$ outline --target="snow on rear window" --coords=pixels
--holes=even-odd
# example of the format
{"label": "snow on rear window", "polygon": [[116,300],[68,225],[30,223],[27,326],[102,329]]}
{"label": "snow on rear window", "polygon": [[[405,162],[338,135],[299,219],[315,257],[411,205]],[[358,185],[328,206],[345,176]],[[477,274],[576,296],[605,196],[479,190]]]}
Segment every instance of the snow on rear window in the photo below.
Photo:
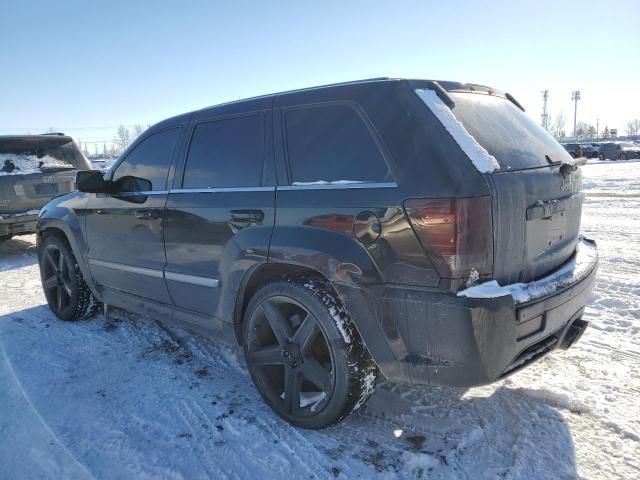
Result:
{"label": "snow on rear window", "polygon": [[0,175],[20,175],[36,173],[42,173],[45,171],[53,169],[70,169],[74,168],[72,165],[62,160],[49,155],[40,156],[28,154],[0,153]]}
{"label": "snow on rear window", "polygon": [[476,168],[481,173],[490,173],[501,168],[498,161],[484,149],[456,118],[449,108],[437,95],[435,91],[429,90],[419,89],[415,91],[418,95],[437,118],[470,159]]}

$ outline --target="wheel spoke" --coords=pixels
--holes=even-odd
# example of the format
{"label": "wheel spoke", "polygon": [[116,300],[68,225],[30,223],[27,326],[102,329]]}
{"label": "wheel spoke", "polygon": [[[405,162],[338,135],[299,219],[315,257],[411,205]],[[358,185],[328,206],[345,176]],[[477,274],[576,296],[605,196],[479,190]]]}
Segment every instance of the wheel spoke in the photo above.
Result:
{"label": "wheel spoke", "polygon": [[69,297],[69,298],[71,297],[71,293],[72,291],[70,286],[68,280],[64,279],[62,279],[62,287],[65,292]]}
{"label": "wheel spoke", "polygon": [[285,410],[289,413],[293,413],[294,409],[299,408],[300,402],[300,392],[302,384],[302,378],[298,371],[288,367],[285,367],[284,386],[284,402]]}
{"label": "wheel spoke", "polygon": [[300,326],[297,330],[292,339],[292,343],[297,343],[300,347],[301,352],[306,352],[309,346],[316,335],[318,333],[316,319],[312,315],[308,314],[303,321]]}
{"label": "wheel spoke", "polygon": [[49,263],[51,268],[53,269],[53,272],[57,272],[58,270],[56,264],[51,255],[50,251],[46,250],[44,254],[45,256],[45,261]]}
{"label": "wheel spoke", "polygon": [[287,320],[274,304],[267,300],[262,303],[261,307],[270,326],[279,344],[286,344],[292,336],[293,332]]}
{"label": "wheel spoke", "polygon": [[57,286],[57,276],[55,275],[50,276],[50,277],[43,281],[43,289],[48,290]]}
{"label": "wheel spoke", "polygon": [[321,364],[311,356],[305,357],[301,368],[303,376],[318,387],[324,392],[328,394],[330,393],[331,385],[331,378],[329,372],[323,368]]}
{"label": "wheel spoke", "polygon": [[56,293],[57,307],[60,312],[62,309],[62,296],[63,290],[61,286],[58,286],[56,290]]}
{"label": "wheel spoke", "polygon": [[285,362],[281,355],[281,348],[278,346],[273,346],[271,347],[266,347],[255,351],[249,352],[250,360],[253,363],[257,365],[268,365],[281,364]]}
{"label": "wheel spoke", "polygon": [[59,250],[58,265],[58,270],[62,275],[62,273],[64,270],[65,265],[65,261],[63,253],[60,251]]}

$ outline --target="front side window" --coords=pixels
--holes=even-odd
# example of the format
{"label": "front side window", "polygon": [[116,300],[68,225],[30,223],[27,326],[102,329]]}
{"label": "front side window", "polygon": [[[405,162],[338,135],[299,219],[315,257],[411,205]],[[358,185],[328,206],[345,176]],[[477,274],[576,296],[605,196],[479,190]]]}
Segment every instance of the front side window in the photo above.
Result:
{"label": "front side window", "polygon": [[[173,153],[181,132],[181,128],[174,128],[151,135],[138,144],[116,168],[111,179],[115,182],[119,181],[122,191],[156,190],[165,190],[168,173]],[[134,177],[144,181],[139,181],[129,178],[122,180],[124,177]]]}
{"label": "front side window", "polygon": [[349,105],[337,104],[324,105],[291,109],[285,112],[286,142],[291,180],[293,184],[370,182],[391,181],[391,174],[383,156],[370,130],[356,110]]}
{"label": "front side window", "polygon": [[197,189],[234,187],[252,187],[261,185],[264,157],[264,124],[262,114],[251,115],[231,118],[198,124],[194,131],[188,153],[183,180],[183,188]]}

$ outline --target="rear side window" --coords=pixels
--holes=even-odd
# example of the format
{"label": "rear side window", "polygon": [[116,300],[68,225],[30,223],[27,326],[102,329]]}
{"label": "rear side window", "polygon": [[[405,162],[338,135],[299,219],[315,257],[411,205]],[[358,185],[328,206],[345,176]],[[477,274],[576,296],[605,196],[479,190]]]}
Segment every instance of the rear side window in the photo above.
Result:
{"label": "rear side window", "polygon": [[195,129],[188,152],[183,183],[183,188],[246,187],[260,186],[261,182],[264,159],[264,127],[263,116],[259,114],[232,118],[198,124]]}
{"label": "rear side window", "polygon": [[[174,149],[181,133],[181,128],[174,128],[153,134],[138,144],[116,168],[112,177],[114,181],[126,176],[138,177],[150,181],[152,190],[165,190],[168,173]],[[133,186],[127,191],[136,191],[137,182],[127,182],[126,185]]]}
{"label": "rear side window", "polygon": [[[496,158],[503,170],[516,170],[548,166],[547,155],[555,161],[571,160],[570,155],[550,134],[537,124],[535,120],[516,107],[508,100],[501,97],[483,94],[467,93],[450,93],[455,103],[452,112],[465,128],[486,151]],[[568,148],[578,147],[569,143]]]}
{"label": "rear side window", "polygon": [[370,130],[356,110],[347,105],[339,105],[335,104],[291,109],[285,112],[286,142],[291,180],[294,184],[344,182],[374,182],[391,180],[390,171],[378,146]]}

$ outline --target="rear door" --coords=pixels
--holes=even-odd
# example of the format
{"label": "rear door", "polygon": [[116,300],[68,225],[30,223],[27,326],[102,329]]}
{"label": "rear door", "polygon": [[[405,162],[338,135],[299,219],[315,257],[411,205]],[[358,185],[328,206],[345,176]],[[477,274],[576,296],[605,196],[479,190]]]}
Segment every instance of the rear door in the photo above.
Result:
{"label": "rear door", "polygon": [[126,177],[136,177],[144,180],[139,182],[130,181],[122,193],[112,195],[102,194],[92,194],[87,204],[86,219],[86,229],[89,265],[93,276],[98,283],[121,292],[168,304],[171,300],[165,284],[163,269],[166,261],[163,240],[163,222],[162,213],[167,197],[167,180],[176,147],[182,134],[182,127],[174,127],[149,134],[139,143],[115,166],[111,178],[116,183]]}
{"label": "rear door", "polygon": [[249,263],[266,262],[270,238],[274,224],[275,180],[271,123],[271,98],[251,103],[245,110],[233,109],[233,113],[204,111],[195,114],[185,159],[168,197],[165,213],[166,282],[175,306],[210,317],[215,314],[223,282],[239,283],[243,265],[236,263],[249,256]]}
{"label": "rear door", "polygon": [[560,266],[575,252],[580,226],[583,198],[581,173],[579,169],[574,171],[569,165],[562,166],[562,162],[571,163],[572,159],[562,146],[531,118],[505,98],[484,93],[451,93],[456,105],[451,109],[456,117],[481,146],[496,158],[501,168],[486,176],[492,191],[494,235],[494,276],[498,281],[506,283],[531,281]]}

